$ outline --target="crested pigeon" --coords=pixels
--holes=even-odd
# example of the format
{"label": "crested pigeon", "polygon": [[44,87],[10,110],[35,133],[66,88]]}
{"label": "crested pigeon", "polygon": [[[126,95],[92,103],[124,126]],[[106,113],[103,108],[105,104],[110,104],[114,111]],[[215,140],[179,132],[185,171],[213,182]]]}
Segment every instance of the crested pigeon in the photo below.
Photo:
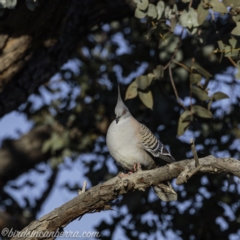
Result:
{"label": "crested pigeon", "polygon": [[[160,159],[169,162],[173,162],[175,160],[164,146],[153,134],[146,126],[138,122],[131,114],[128,108],[127,108],[122,100],[119,87],[118,88],[118,97],[117,104],[115,110],[116,117],[115,119],[108,128],[106,140],[109,151],[112,156],[120,166],[126,170],[135,171],[135,166],[139,165],[145,169],[152,169],[158,167],[160,164]],[[171,201],[177,199],[177,195],[169,183],[167,184],[161,183],[154,187],[155,192],[161,200],[166,201]]]}

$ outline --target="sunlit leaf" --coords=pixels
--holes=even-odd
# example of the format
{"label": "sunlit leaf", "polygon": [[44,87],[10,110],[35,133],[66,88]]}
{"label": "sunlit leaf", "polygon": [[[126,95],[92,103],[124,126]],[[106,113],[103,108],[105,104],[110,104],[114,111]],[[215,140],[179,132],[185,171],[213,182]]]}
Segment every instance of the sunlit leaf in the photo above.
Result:
{"label": "sunlit leaf", "polygon": [[149,1],[147,0],[140,0],[142,1],[139,0],[137,4],[137,8],[140,10],[144,10],[142,11],[146,10],[149,4]]}
{"label": "sunlit leaf", "polygon": [[157,19],[160,19],[162,17],[165,7],[165,3],[163,1],[159,1],[157,4],[157,7],[156,5],[158,15]]}
{"label": "sunlit leaf", "polygon": [[238,7],[239,5],[239,0],[222,0],[222,2],[226,5],[224,6],[229,6]]}
{"label": "sunlit leaf", "polygon": [[142,75],[138,77],[137,76],[136,81],[135,79],[137,85],[139,89],[144,90],[149,86],[148,76],[144,75]]}
{"label": "sunlit leaf", "polygon": [[208,15],[209,11],[208,9],[204,9],[203,6],[202,2],[200,2],[200,4],[198,6],[197,11],[197,15],[198,23],[201,25],[206,19]]}
{"label": "sunlit leaf", "polygon": [[229,38],[229,42],[232,48],[234,49],[236,47],[237,41],[235,38],[231,38],[230,40]]}
{"label": "sunlit leaf", "polygon": [[139,97],[141,101],[142,101],[145,106],[151,109],[153,109],[153,99],[152,92],[150,91],[146,92],[147,93],[143,92],[139,92]]}
{"label": "sunlit leaf", "polygon": [[210,0],[210,3],[213,8],[214,11],[221,13],[227,13],[228,11],[226,7],[223,3],[218,0]]}
{"label": "sunlit leaf", "polygon": [[153,4],[149,4],[149,6],[147,14],[148,16],[153,18],[157,18],[158,14],[156,6]]}
{"label": "sunlit leaf", "polygon": [[189,8],[188,11],[184,10],[181,15],[179,19],[180,20],[180,24],[184,27],[186,27],[190,29],[194,27],[195,27],[199,26],[197,13],[195,12],[193,8]]}
{"label": "sunlit leaf", "polygon": [[221,40],[217,41],[217,42],[220,50],[224,50],[225,47],[223,42],[221,41],[223,40]]}
{"label": "sunlit leaf", "polygon": [[142,11],[137,8],[135,10],[135,16],[136,18],[140,18],[140,19],[145,17],[146,15],[146,13]]}
{"label": "sunlit leaf", "polygon": [[147,75],[148,79],[148,87],[150,85],[153,79],[155,79],[155,75],[152,73],[150,73]]}
{"label": "sunlit leaf", "polygon": [[237,72],[235,76],[239,81],[240,79],[240,59],[237,63]]}
{"label": "sunlit leaf", "polygon": [[202,106],[197,105],[193,105],[192,108],[193,113],[198,116],[202,118],[213,118],[212,113],[208,110],[207,109],[202,107]]}
{"label": "sunlit leaf", "polygon": [[235,35],[240,36],[240,22],[235,23],[238,25],[232,30],[231,34]]}
{"label": "sunlit leaf", "polygon": [[126,92],[125,99],[125,100],[135,98],[137,96],[138,92],[137,90],[138,86],[136,82],[137,81],[133,81],[128,87]]}
{"label": "sunlit leaf", "polygon": [[240,14],[239,14],[235,16],[232,16],[233,21],[237,23],[238,21],[239,23],[240,18]]}

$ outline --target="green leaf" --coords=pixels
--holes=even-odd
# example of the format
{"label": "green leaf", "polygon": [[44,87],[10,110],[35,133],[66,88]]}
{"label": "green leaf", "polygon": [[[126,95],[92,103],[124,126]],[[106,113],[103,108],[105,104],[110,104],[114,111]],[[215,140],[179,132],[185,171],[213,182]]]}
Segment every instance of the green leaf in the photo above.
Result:
{"label": "green leaf", "polygon": [[223,42],[221,41],[223,40],[221,40],[217,41],[217,42],[220,50],[224,50],[225,47]]}
{"label": "green leaf", "polygon": [[[175,17],[170,19],[171,32],[173,32],[177,24],[177,19]],[[179,53],[178,51],[177,53]]]}
{"label": "green leaf", "polygon": [[151,109],[153,109],[153,99],[152,92],[150,91],[146,92],[148,93],[143,92],[139,92],[139,97],[141,101],[142,101],[145,106]]}
{"label": "green leaf", "polygon": [[153,71],[153,73],[156,78],[157,80],[158,78],[158,80],[162,78],[164,74],[164,70],[162,65],[158,65]]}
{"label": "green leaf", "polygon": [[222,0],[222,1],[226,7],[227,6],[238,7],[239,5],[239,0]]}
{"label": "green leaf", "polygon": [[135,98],[137,96],[138,92],[137,90],[138,86],[136,82],[137,81],[133,81],[128,87],[126,92],[125,99],[125,100]]}
{"label": "green leaf", "polygon": [[194,62],[192,66],[193,68],[197,70],[200,74],[206,78],[209,78],[213,76],[208,72],[208,71],[203,68],[196,62]]}
{"label": "green leaf", "polygon": [[229,98],[229,96],[222,92],[217,92],[213,94],[213,96],[214,100],[218,100],[225,99]]}
{"label": "green leaf", "polygon": [[208,9],[204,9],[203,6],[202,2],[200,2],[200,4],[198,6],[197,11],[197,15],[198,23],[201,25],[206,19],[208,15],[209,11]]}
{"label": "green leaf", "polygon": [[213,102],[213,95],[208,103],[208,108],[206,109],[210,110],[212,102]]}
{"label": "green leaf", "polygon": [[64,146],[65,145],[64,138],[59,135],[58,134],[54,132],[51,137],[52,143],[51,152],[54,153],[58,150],[62,149]]}
{"label": "green leaf", "polygon": [[155,75],[152,73],[150,73],[147,75],[148,79],[148,87],[150,85],[153,79],[155,79]]}
{"label": "green leaf", "polygon": [[[191,111],[187,110],[185,110],[180,116],[178,123],[178,126],[177,135],[180,136],[184,133],[188,126],[190,125],[192,117]],[[191,120],[188,120],[189,119]]]}
{"label": "green leaf", "polygon": [[157,18],[158,14],[156,6],[153,4],[149,4],[149,6],[147,14],[148,16],[153,18]]}
{"label": "green leaf", "polygon": [[202,118],[213,118],[212,113],[208,110],[207,109],[202,107],[202,106],[197,105],[193,105],[192,108],[193,114],[194,114]]}
{"label": "green leaf", "polygon": [[181,15],[179,19],[180,20],[180,24],[184,27],[186,27],[190,29],[194,28],[195,27],[199,26],[197,13],[195,11],[193,8],[189,8],[188,11],[184,10]]}
{"label": "green leaf", "polygon": [[236,47],[237,41],[235,38],[231,38],[230,40],[229,38],[229,42],[232,48],[234,49]]}
{"label": "green leaf", "polygon": [[232,30],[231,34],[235,35],[240,36],[240,22],[235,23],[238,25]]}
{"label": "green leaf", "polygon": [[144,10],[142,11],[146,10],[149,4],[149,1],[147,0],[139,0],[137,4],[137,8],[140,10]]}
{"label": "green leaf", "polygon": [[232,50],[231,46],[226,46],[224,50],[224,56],[227,57],[231,57],[232,55]]}
{"label": "green leaf", "polygon": [[201,81],[202,77],[201,75],[196,73],[192,73],[191,75],[190,73],[190,82],[193,84],[199,83]]}
{"label": "green leaf", "polygon": [[240,80],[240,59],[237,63],[237,70],[238,70],[235,76],[236,78]]}
{"label": "green leaf", "polygon": [[137,76],[136,80],[135,80],[139,89],[144,90],[149,86],[148,76],[144,75],[142,75],[138,77]]}
{"label": "green leaf", "polygon": [[140,18],[140,19],[145,17],[147,15],[145,14],[147,13],[143,12],[137,8],[135,10],[135,16],[136,18]]}
{"label": "green leaf", "polygon": [[51,148],[52,147],[52,143],[51,138],[45,141],[44,142],[42,146],[42,152],[44,153],[48,152]]}
{"label": "green leaf", "polygon": [[223,3],[218,0],[211,0],[210,3],[211,4],[214,11],[221,13],[227,13],[228,11],[226,7]]}
{"label": "green leaf", "polygon": [[239,15],[233,16],[232,17],[233,21],[237,23],[238,21],[239,23],[240,17],[240,13]]}
{"label": "green leaf", "polygon": [[157,7],[158,18],[157,16],[158,21],[162,16],[165,8],[165,3],[163,1],[159,1],[157,4],[156,9]]}
{"label": "green leaf", "polygon": [[198,87],[193,86],[192,89],[192,93],[202,101],[205,101],[209,99],[209,97],[207,93],[202,89]]}
{"label": "green leaf", "polygon": [[[17,0],[9,0],[7,1],[1,1],[1,5],[3,3],[5,3],[7,8],[11,9],[15,8],[16,4],[17,4]],[[27,0],[26,1],[27,3]]]}

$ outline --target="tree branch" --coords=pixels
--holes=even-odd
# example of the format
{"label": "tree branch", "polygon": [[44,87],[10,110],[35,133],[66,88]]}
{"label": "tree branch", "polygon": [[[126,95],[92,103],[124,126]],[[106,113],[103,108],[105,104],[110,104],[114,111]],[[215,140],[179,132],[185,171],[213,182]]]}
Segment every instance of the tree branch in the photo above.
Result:
{"label": "tree branch", "polygon": [[43,142],[50,138],[52,130],[51,126],[44,126],[44,125],[35,128],[17,140],[6,140],[3,142],[3,146],[0,150],[0,186],[4,186],[7,181],[14,179],[21,174],[28,170],[32,168],[38,163],[43,161],[47,161],[51,155],[49,152],[43,154],[42,149]]}
{"label": "tree branch", "polygon": [[64,1],[58,0],[50,1],[42,0],[39,5],[34,11],[30,11],[26,6],[25,1],[18,1],[17,7],[14,10],[6,11],[0,22],[0,59],[1,63],[0,70],[0,117],[9,112],[15,109],[21,104],[25,102],[30,94],[34,93],[39,86],[45,83],[59,70],[61,66],[71,58],[71,55],[78,45],[78,44],[87,34],[91,33],[93,26],[119,19],[129,16],[133,16],[133,8],[130,1],[125,1],[117,0],[113,1],[95,0],[72,0]]}
{"label": "tree branch", "polygon": [[[177,184],[181,184],[185,182],[189,179],[189,177],[198,172],[205,173],[216,174],[222,172],[228,172],[240,178],[240,161],[232,158],[215,158],[213,155],[198,159],[200,164],[196,171],[195,163],[194,159],[178,161],[156,169],[137,172],[122,179],[115,177],[102,184],[100,184],[77,196],[75,198],[61,206],[25,227],[22,231],[39,231],[42,233],[48,231],[48,233],[52,231],[55,232],[60,228],[62,228],[75,219],[78,218],[87,213],[91,213],[111,209],[109,202],[126,193],[137,190],[144,191],[148,187],[157,185],[161,182],[176,178],[177,178]],[[11,239],[38,239],[40,238],[15,237]],[[49,240],[53,238],[45,238]]]}

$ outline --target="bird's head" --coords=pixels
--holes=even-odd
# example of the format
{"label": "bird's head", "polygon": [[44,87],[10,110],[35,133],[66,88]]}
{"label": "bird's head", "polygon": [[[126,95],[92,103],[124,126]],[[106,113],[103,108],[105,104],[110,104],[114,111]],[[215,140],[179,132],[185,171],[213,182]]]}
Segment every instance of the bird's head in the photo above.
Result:
{"label": "bird's head", "polygon": [[125,118],[131,115],[128,109],[124,103],[123,102],[121,97],[119,85],[118,88],[118,99],[117,104],[115,108],[115,113],[116,117],[115,118],[117,124],[120,120]]}

